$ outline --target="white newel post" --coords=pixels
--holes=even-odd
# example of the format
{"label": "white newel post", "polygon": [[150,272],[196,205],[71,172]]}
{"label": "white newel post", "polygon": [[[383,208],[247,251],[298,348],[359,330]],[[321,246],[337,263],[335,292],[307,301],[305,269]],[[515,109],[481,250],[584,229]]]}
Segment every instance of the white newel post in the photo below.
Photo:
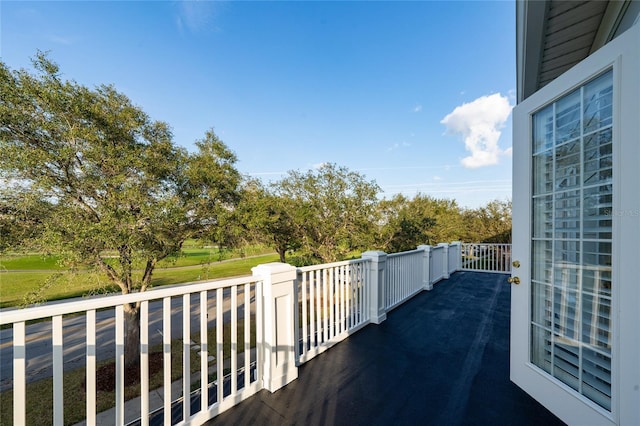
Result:
{"label": "white newel post", "polygon": [[375,324],[379,324],[386,320],[386,313],[384,305],[385,289],[384,281],[385,275],[386,261],[387,253],[380,251],[367,251],[362,254],[362,259],[370,259],[370,275],[371,282],[369,307],[370,317],[370,321]]}
{"label": "white newel post", "polygon": [[444,274],[443,279],[449,279],[450,276],[449,271],[448,263],[449,251],[449,244],[447,243],[440,243],[437,245],[443,247],[443,258]]}
{"label": "white newel post", "polygon": [[419,250],[423,250],[423,290],[432,290],[433,286],[430,279],[430,265],[431,261],[430,261],[432,253],[431,252],[432,247],[429,245],[420,245],[416,248]]}
{"label": "white newel post", "polygon": [[297,301],[295,281],[297,273],[295,267],[284,263],[269,263],[252,268],[253,275],[262,278],[263,285],[263,386],[272,393],[296,379],[298,375],[296,364],[294,309]]}
{"label": "white newel post", "polygon": [[461,243],[460,241],[456,241],[451,243],[450,248],[450,255],[455,256],[456,256],[456,266],[455,271],[461,271],[462,267],[462,258]]}

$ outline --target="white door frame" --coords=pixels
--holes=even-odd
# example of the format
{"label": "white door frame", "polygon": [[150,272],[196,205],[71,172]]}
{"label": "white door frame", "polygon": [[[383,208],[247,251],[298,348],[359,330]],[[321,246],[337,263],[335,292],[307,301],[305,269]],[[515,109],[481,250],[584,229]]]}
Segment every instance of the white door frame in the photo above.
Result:
{"label": "white door frame", "polygon": [[[640,249],[640,25],[637,24],[514,108],[513,121],[513,259],[520,261],[521,267],[513,268],[512,275],[520,277],[521,285],[512,285],[510,379],[568,424],[585,425],[640,425],[640,257],[638,253]],[[613,258],[612,269],[613,283],[612,318],[614,331],[612,342],[612,408],[609,412],[576,392],[530,362],[531,271],[532,125],[532,113],[573,90],[607,69],[613,69],[613,160],[614,164],[613,185]]]}

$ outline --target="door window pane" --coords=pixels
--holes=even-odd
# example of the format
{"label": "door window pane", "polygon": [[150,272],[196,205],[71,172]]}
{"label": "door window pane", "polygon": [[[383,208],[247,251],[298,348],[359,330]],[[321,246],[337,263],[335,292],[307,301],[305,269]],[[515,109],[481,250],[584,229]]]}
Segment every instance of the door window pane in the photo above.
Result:
{"label": "door window pane", "polygon": [[534,219],[533,238],[551,238],[553,235],[553,197],[550,195],[536,198],[533,199],[533,215]]}
{"label": "door window pane", "polygon": [[612,107],[613,93],[610,73],[607,73],[590,82],[584,89],[584,131],[585,133],[608,126],[612,125]]}
{"label": "door window pane", "polygon": [[611,273],[612,258],[613,156],[613,105],[612,75],[609,71],[539,111],[533,117],[532,182],[531,310],[531,362],[606,409],[611,409],[612,278]]}
{"label": "door window pane", "polygon": [[585,136],[584,141],[584,175],[583,180],[585,185],[600,184],[610,182],[612,178],[612,128],[608,128]]}
{"label": "door window pane", "polygon": [[556,133],[554,139],[555,144],[557,145],[579,137],[581,133],[581,101],[580,90],[577,90],[572,93],[562,98],[555,104],[556,108],[555,121],[555,129]]}
{"label": "door window pane", "polygon": [[553,106],[551,105],[536,114],[533,119],[534,132],[533,149],[534,154],[536,154],[548,150],[553,147]]}
{"label": "door window pane", "polygon": [[553,189],[553,151],[546,151],[533,157],[533,194],[535,195],[551,193]]}

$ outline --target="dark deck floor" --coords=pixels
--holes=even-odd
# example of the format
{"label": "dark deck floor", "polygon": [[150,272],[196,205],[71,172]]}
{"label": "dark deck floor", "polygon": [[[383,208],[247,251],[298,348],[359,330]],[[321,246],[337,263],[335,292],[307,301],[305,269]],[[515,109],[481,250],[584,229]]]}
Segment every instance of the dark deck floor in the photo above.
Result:
{"label": "dark deck floor", "polygon": [[423,292],[389,314],[387,320],[380,325],[370,325],[299,368],[299,379],[273,394],[264,390],[214,419],[210,424],[247,425],[252,424],[357,425],[562,425],[559,420],[509,380],[509,336],[510,288],[504,275],[460,272],[437,284],[432,292]]}

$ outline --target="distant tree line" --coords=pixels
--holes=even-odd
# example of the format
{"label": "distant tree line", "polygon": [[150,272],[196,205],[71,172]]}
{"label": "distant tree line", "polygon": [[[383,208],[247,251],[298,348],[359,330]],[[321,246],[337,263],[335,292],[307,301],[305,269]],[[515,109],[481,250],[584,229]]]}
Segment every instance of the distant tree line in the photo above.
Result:
{"label": "distant tree line", "polygon": [[234,212],[235,216],[219,243],[257,242],[269,245],[280,254],[280,261],[298,264],[323,263],[346,259],[366,249],[382,250],[390,253],[415,249],[418,245],[457,241],[505,243],[511,242],[511,202],[495,200],[475,209],[462,208],[453,200],[436,198],[421,194],[410,198],[399,194],[390,199],[378,199],[379,187],[372,181],[367,181],[363,175],[333,164],[327,164],[318,169],[303,173],[295,171],[289,172],[283,179],[266,185],[256,180],[244,181],[239,202]]}
{"label": "distant tree line", "polygon": [[[150,119],[143,110],[112,86],[87,87],[62,77],[57,65],[40,52],[33,61],[35,72],[12,70],[0,61],[0,254],[23,249],[57,254],[71,268],[79,264],[101,270],[124,294],[147,290],[158,261],[178,253],[187,239],[195,238],[230,247],[256,242],[267,244],[276,250],[284,262],[293,252],[297,263],[323,263],[347,258],[369,248],[393,252],[412,249],[419,245],[455,240],[497,242],[509,242],[511,233],[511,202],[494,201],[479,209],[462,209],[453,200],[437,199],[420,194],[411,199],[400,195],[388,200],[379,200],[379,187],[360,174],[334,164],[305,172],[292,171],[276,183],[266,183],[242,177],[235,167],[236,155],[210,130],[195,144],[196,152],[189,152],[175,143],[168,124]],[[138,361],[139,304],[125,305],[126,327],[125,359],[133,364]]]}

